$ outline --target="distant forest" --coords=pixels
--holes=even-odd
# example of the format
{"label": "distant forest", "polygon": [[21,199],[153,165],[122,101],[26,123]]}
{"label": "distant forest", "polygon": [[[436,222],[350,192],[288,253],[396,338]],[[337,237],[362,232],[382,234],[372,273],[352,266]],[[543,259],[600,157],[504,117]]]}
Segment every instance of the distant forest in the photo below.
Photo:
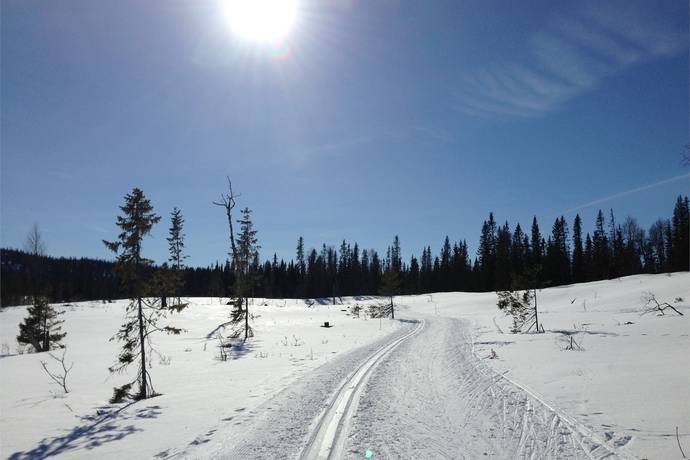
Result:
{"label": "distant forest", "polygon": [[[678,197],[670,219],[659,219],[646,231],[630,216],[619,224],[612,211],[607,215],[599,211],[592,234],[583,235],[581,218],[576,215],[571,228],[563,217],[557,218],[548,232],[543,233],[535,216],[528,230],[517,223],[512,229],[508,222],[498,223],[491,212],[483,223],[476,255],[469,254],[466,239],[455,243],[446,237],[437,256],[428,245],[419,259],[413,255],[408,262],[401,259],[401,243],[397,236],[384,254],[343,241],[339,247],[323,245],[317,249],[306,249],[302,237],[298,239],[295,258],[287,262],[274,256],[263,263],[255,260],[257,281],[253,288],[253,296],[275,298],[317,298],[377,294],[381,292],[384,273],[394,272],[397,276],[396,294],[412,294],[449,291],[491,291],[525,287],[525,283],[542,287],[613,278],[642,273],[688,271],[690,254],[689,210],[688,197]],[[114,262],[94,259],[39,256],[15,249],[0,249],[0,301],[2,306],[30,303],[33,273],[40,273],[44,294],[53,302],[68,302],[86,300],[107,300],[127,297],[118,279]],[[225,263],[203,268],[184,267],[182,294],[188,297],[199,296],[228,297],[233,294],[233,271],[229,258]],[[152,266],[152,272],[160,269]]]}

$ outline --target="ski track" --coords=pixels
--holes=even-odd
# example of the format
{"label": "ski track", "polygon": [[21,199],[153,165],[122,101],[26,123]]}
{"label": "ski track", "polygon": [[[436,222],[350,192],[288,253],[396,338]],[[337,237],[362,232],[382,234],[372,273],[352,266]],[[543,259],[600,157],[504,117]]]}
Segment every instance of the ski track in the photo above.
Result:
{"label": "ski track", "polygon": [[395,459],[478,458],[485,457],[520,459],[593,459],[634,458],[626,452],[618,450],[602,441],[573,419],[545,403],[537,396],[489,368],[474,352],[468,324],[461,320],[429,316],[425,323],[425,331],[405,342],[388,356],[373,372],[364,390],[347,442],[345,458],[361,457],[364,451],[370,450],[381,457]]}
{"label": "ski track", "polygon": [[354,374],[359,366],[382,348],[409,333],[416,324],[409,322],[386,337],[342,355],[337,355],[327,363],[306,374],[291,385],[253,411],[237,414],[231,414],[225,426],[221,425],[211,438],[204,441],[203,446],[191,445],[161,458],[189,458],[256,459],[299,458],[300,454],[318,426],[319,422],[339,390]]}
{"label": "ski track", "polygon": [[[519,459],[635,459],[629,452],[604,441],[571,417],[545,402],[540,396],[491,369],[475,354],[468,323],[462,320],[429,316],[414,330],[414,321],[387,337],[337,358],[311,372],[254,411],[233,416],[229,428],[220,427],[206,439],[202,451],[192,445],[164,458],[247,458],[260,459],[293,458],[324,458],[361,458],[366,450],[374,452],[375,458],[398,459],[471,459],[485,457]],[[324,425],[336,423],[333,452],[323,447]],[[337,405],[346,408],[333,416]]]}

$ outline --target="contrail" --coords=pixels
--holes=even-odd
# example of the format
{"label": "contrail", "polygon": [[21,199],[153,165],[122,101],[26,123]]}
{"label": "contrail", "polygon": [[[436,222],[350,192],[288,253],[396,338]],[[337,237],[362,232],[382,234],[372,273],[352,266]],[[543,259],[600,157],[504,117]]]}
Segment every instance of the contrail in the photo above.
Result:
{"label": "contrail", "polygon": [[673,177],[672,177],[656,182],[621,192],[602,198],[577,206],[564,211],[559,214],[566,214],[585,208],[609,201],[614,199],[632,194],[669,183],[690,178],[690,174],[685,174]]}

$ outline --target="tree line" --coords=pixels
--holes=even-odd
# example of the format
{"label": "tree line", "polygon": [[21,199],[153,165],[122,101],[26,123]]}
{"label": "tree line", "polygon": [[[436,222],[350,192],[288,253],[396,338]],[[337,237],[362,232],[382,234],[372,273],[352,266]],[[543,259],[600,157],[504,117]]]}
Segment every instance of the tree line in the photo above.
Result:
{"label": "tree line", "polygon": [[[507,222],[499,224],[491,212],[482,225],[477,252],[472,258],[466,240],[452,242],[447,236],[442,242],[438,253],[434,254],[430,245],[424,248],[420,257],[413,256],[407,261],[402,261],[400,240],[396,236],[384,254],[343,240],[338,247],[323,244],[316,248],[308,248],[303,238],[298,237],[294,259],[286,261],[275,256],[260,264],[258,252],[253,253],[244,273],[251,269],[252,281],[246,288],[248,296],[286,298],[321,298],[339,296],[380,294],[385,284],[391,285],[396,294],[412,294],[448,291],[486,291],[510,289],[515,280],[536,269],[540,285],[557,285],[606,279],[636,274],[687,271],[689,267],[688,197],[678,197],[670,218],[656,220],[646,231],[631,216],[618,223],[613,211],[597,213],[593,232],[583,234],[583,222],[578,214],[570,224],[562,217],[555,219],[549,231],[543,231],[535,216],[528,231],[518,223],[513,227]],[[26,303],[32,298],[32,286],[41,285],[40,293],[54,302],[68,302],[84,300],[107,300],[127,297],[113,262],[93,259],[53,257],[24,250],[1,249],[0,299],[2,306]],[[237,278],[230,252],[224,262],[205,267],[187,267],[178,262],[177,270],[181,279],[181,296],[233,297]],[[167,268],[163,266],[145,266],[144,270],[152,273]],[[32,277],[41,277],[42,283],[32,283]],[[182,219],[181,211],[177,210],[177,219]]]}

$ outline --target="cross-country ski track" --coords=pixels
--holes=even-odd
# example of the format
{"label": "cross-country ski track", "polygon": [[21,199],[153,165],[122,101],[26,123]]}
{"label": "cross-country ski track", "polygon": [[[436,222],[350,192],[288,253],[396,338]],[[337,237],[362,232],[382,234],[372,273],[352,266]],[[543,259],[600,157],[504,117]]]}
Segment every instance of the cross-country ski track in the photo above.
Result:
{"label": "cross-country ski track", "polygon": [[362,458],[368,450],[377,458],[499,458],[549,459],[554,458],[597,459],[634,458],[617,439],[604,440],[575,419],[524,386],[489,368],[475,353],[469,326],[466,321],[429,315],[405,315],[405,328],[370,346],[357,349],[313,371],[254,411],[236,419],[234,434],[210,433],[204,450],[180,452],[184,457],[337,459],[346,458]]}

